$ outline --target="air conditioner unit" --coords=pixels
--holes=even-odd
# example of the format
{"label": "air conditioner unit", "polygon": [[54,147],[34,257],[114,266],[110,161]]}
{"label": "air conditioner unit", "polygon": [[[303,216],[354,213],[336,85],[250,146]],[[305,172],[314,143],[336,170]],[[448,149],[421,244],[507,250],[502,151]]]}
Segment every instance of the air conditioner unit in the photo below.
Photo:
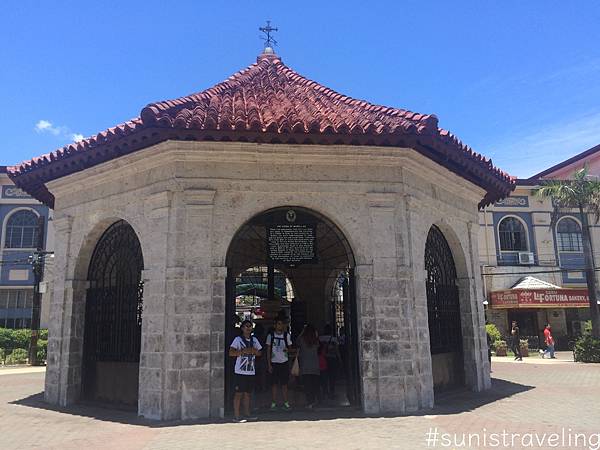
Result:
{"label": "air conditioner unit", "polygon": [[534,253],[530,252],[519,252],[518,254],[519,264],[522,265],[532,265],[535,263],[534,258]]}

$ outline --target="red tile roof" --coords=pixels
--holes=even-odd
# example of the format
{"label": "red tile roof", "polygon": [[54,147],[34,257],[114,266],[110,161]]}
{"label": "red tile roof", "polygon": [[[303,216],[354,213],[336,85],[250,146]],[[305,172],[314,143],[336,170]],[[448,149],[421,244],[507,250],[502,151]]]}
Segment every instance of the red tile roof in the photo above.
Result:
{"label": "red tile roof", "polygon": [[214,140],[271,143],[371,145],[413,148],[463,177],[484,188],[487,193],[480,205],[488,204],[507,195],[514,187],[514,179],[494,166],[491,161],[460,142],[453,134],[438,127],[438,118],[434,115],[425,115],[401,109],[375,105],[343,95],[303,77],[286,66],[276,55],[263,54],[250,66],[211,88],[201,92],[176,99],[150,104],[143,108],[139,117],[95,135],[9,169],[9,175],[17,185],[48,205],[53,206],[54,198],[45,186],[46,182],[166,140]]}

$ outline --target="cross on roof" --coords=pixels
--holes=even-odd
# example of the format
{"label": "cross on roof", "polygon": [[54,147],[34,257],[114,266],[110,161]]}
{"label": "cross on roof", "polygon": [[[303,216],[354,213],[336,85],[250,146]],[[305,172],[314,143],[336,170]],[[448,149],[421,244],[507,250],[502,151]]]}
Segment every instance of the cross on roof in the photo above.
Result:
{"label": "cross on roof", "polygon": [[266,20],[267,24],[266,27],[259,27],[259,31],[265,33],[266,37],[261,36],[261,39],[265,40],[265,48],[270,47],[274,47],[272,46],[277,45],[277,41],[271,36],[271,32],[278,31],[278,28],[273,28],[270,24],[270,20]]}

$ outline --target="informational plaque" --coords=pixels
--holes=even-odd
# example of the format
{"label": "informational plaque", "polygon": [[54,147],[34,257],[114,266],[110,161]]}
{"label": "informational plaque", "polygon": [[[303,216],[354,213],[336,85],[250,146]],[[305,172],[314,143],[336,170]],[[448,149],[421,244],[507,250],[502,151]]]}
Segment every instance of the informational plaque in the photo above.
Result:
{"label": "informational plaque", "polygon": [[317,262],[317,258],[315,245],[316,239],[316,226],[313,224],[304,224],[289,223],[285,224],[272,224],[267,226],[267,250],[269,258],[272,262],[279,262],[291,266],[295,266],[304,263],[313,263]]}

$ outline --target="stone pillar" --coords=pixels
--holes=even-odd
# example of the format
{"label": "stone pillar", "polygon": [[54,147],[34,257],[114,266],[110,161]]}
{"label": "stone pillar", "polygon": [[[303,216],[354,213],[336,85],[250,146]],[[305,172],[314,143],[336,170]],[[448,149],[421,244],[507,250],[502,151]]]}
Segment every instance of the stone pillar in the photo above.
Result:
{"label": "stone pillar", "polygon": [[[416,409],[418,393],[415,375],[414,354],[411,344],[410,324],[411,318],[407,295],[407,276],[398,267],[396,210],[397,194],[391,193],[369,193],[368,198],[371,223],[372,267],[372,286],[369,300],[361,296],[362,345],[363,367],[363,390],[365,411],[373,413],[404,413],[408,408]],[[359,267],[357,279],[369,274],[367,268]]]}
{"label": "stone pillar", "polygon": [[479,224],[475,221],[470,221],[465,224],[468,246],[468,250],[465,255],[467,269],[469,273],[467,278],[459,281],[459,288],[461,304],[461,318],[463,337],[463,346],[465,358],[465,382],[473,391],[480,391],[491,388],[490,368],[487,353],[487,339],[485,331],[485,315],[483,305],[483,292],[481,284],[480,267],[478,261],[478,243]]}
{"label": "stone pillar", "polygon": [[158,419],[166,419],[168,412],[166,408],[167,377],[165,373],[166,361],[166,314],[169,289],[172,285],[173,270],[166,269],[172,255],[170,236],[172,193],[168,191],[162,191],[149,196],[145,199],[142,238],[146,242],[142,242],[144,265],[142,276],[144,283],[140,363],[139,371],[138,414],[147,418]]}
{"label": "stone pillar", "polygon": [[[165,300],[163,308],[164,332],[163,336],[162,401],[160,410],[162,419],[188,419],[208,417],[212,414],[218,415],[222,406],[222,398],[211,410],[211,399],[215,399],[219,392],[211,393],[211,377],[214,372],[219,379],[219,368],[222,374],[223,361],[213,356],[210,350],[222,348],[218,332],[213,337],[212,330],[220,326],[221,333],[224,328],[224,313],[218,309],[224,308],[224,278],[221,290],[223,294],[215,308],[212,296],[213,288],[213,271],[210,264],[211,254],[212,205],[215,191],[185,188],[174,193],[170,211],[167,237],[165,283]],[[218,389],[223,390],[222,382]]]}
{"label": "stone pillar", "polygon": [[372,414],[376,414],[380,412],[379,397],[379,382],[378,378],[379,374],[377,344],[376,338],[377,334],[377,323],[375,315],[374,300],[372,293],[373,289],[373,265],[357,265],[355,269],[357,310],[359,318],[359,355],[361,379],[361,387],[363,408],[366,413]]}
{"label": "stone pillar", "polygon": [[425,207],[418,199],[411,195],[404,195],[403,200],[404,218],[403,237],[404,247],[403,258],[404,264],[402,272],[407,282],[409,313],[407,326],[411,327],[411,346],[415,368],[413,380],[417,398],[409,398],[411,410],[425,408],[432,408],[434,404],[433,377],[429,334],[426,289],[426,274],[424,260],[425,247],[428,230],[429,222],[424,219],[424,215],[421,209]]}
{"label": "stone pillar", "polygon": [[48,348],[44,395],[47,402],[53,404],[59,404],[61,391],[61,365],[63,336],[65,324],[64,318],[65,304],[65,282],[69,253],[69,245],[72,222],[72,217],[66,216],[61,218],[54,218],[54,224],[56,240],[54,263],[56,267],[54,281],[53,294],[50,300],[50,315],[48,339]]}
{"label": "stone pillar", "polygon": [[51,316],[49,334],[47,370],[45,386],[45,400],[51,403],[66,406],[79,400],[81,391],[82,362],[85,314],[85,298],[88,285],[87,280],[73,279],[74,265],[80,255],[71,255],[70,245],[73,219],[68,216],[54,219],[56,238],[55,258],[56,270],[54,293],[51,308]]}
{"label": "stone pillar", "polygon": [[225,377],[224,352],[230,343],[225,341],[225,317],[226,287],[227,267],[224,266],[220,267],[213,267],[212,290],[212,306],[210,316],[210,382],[209,386],[210,392],[210,417],[223,417],[225,405]]}

